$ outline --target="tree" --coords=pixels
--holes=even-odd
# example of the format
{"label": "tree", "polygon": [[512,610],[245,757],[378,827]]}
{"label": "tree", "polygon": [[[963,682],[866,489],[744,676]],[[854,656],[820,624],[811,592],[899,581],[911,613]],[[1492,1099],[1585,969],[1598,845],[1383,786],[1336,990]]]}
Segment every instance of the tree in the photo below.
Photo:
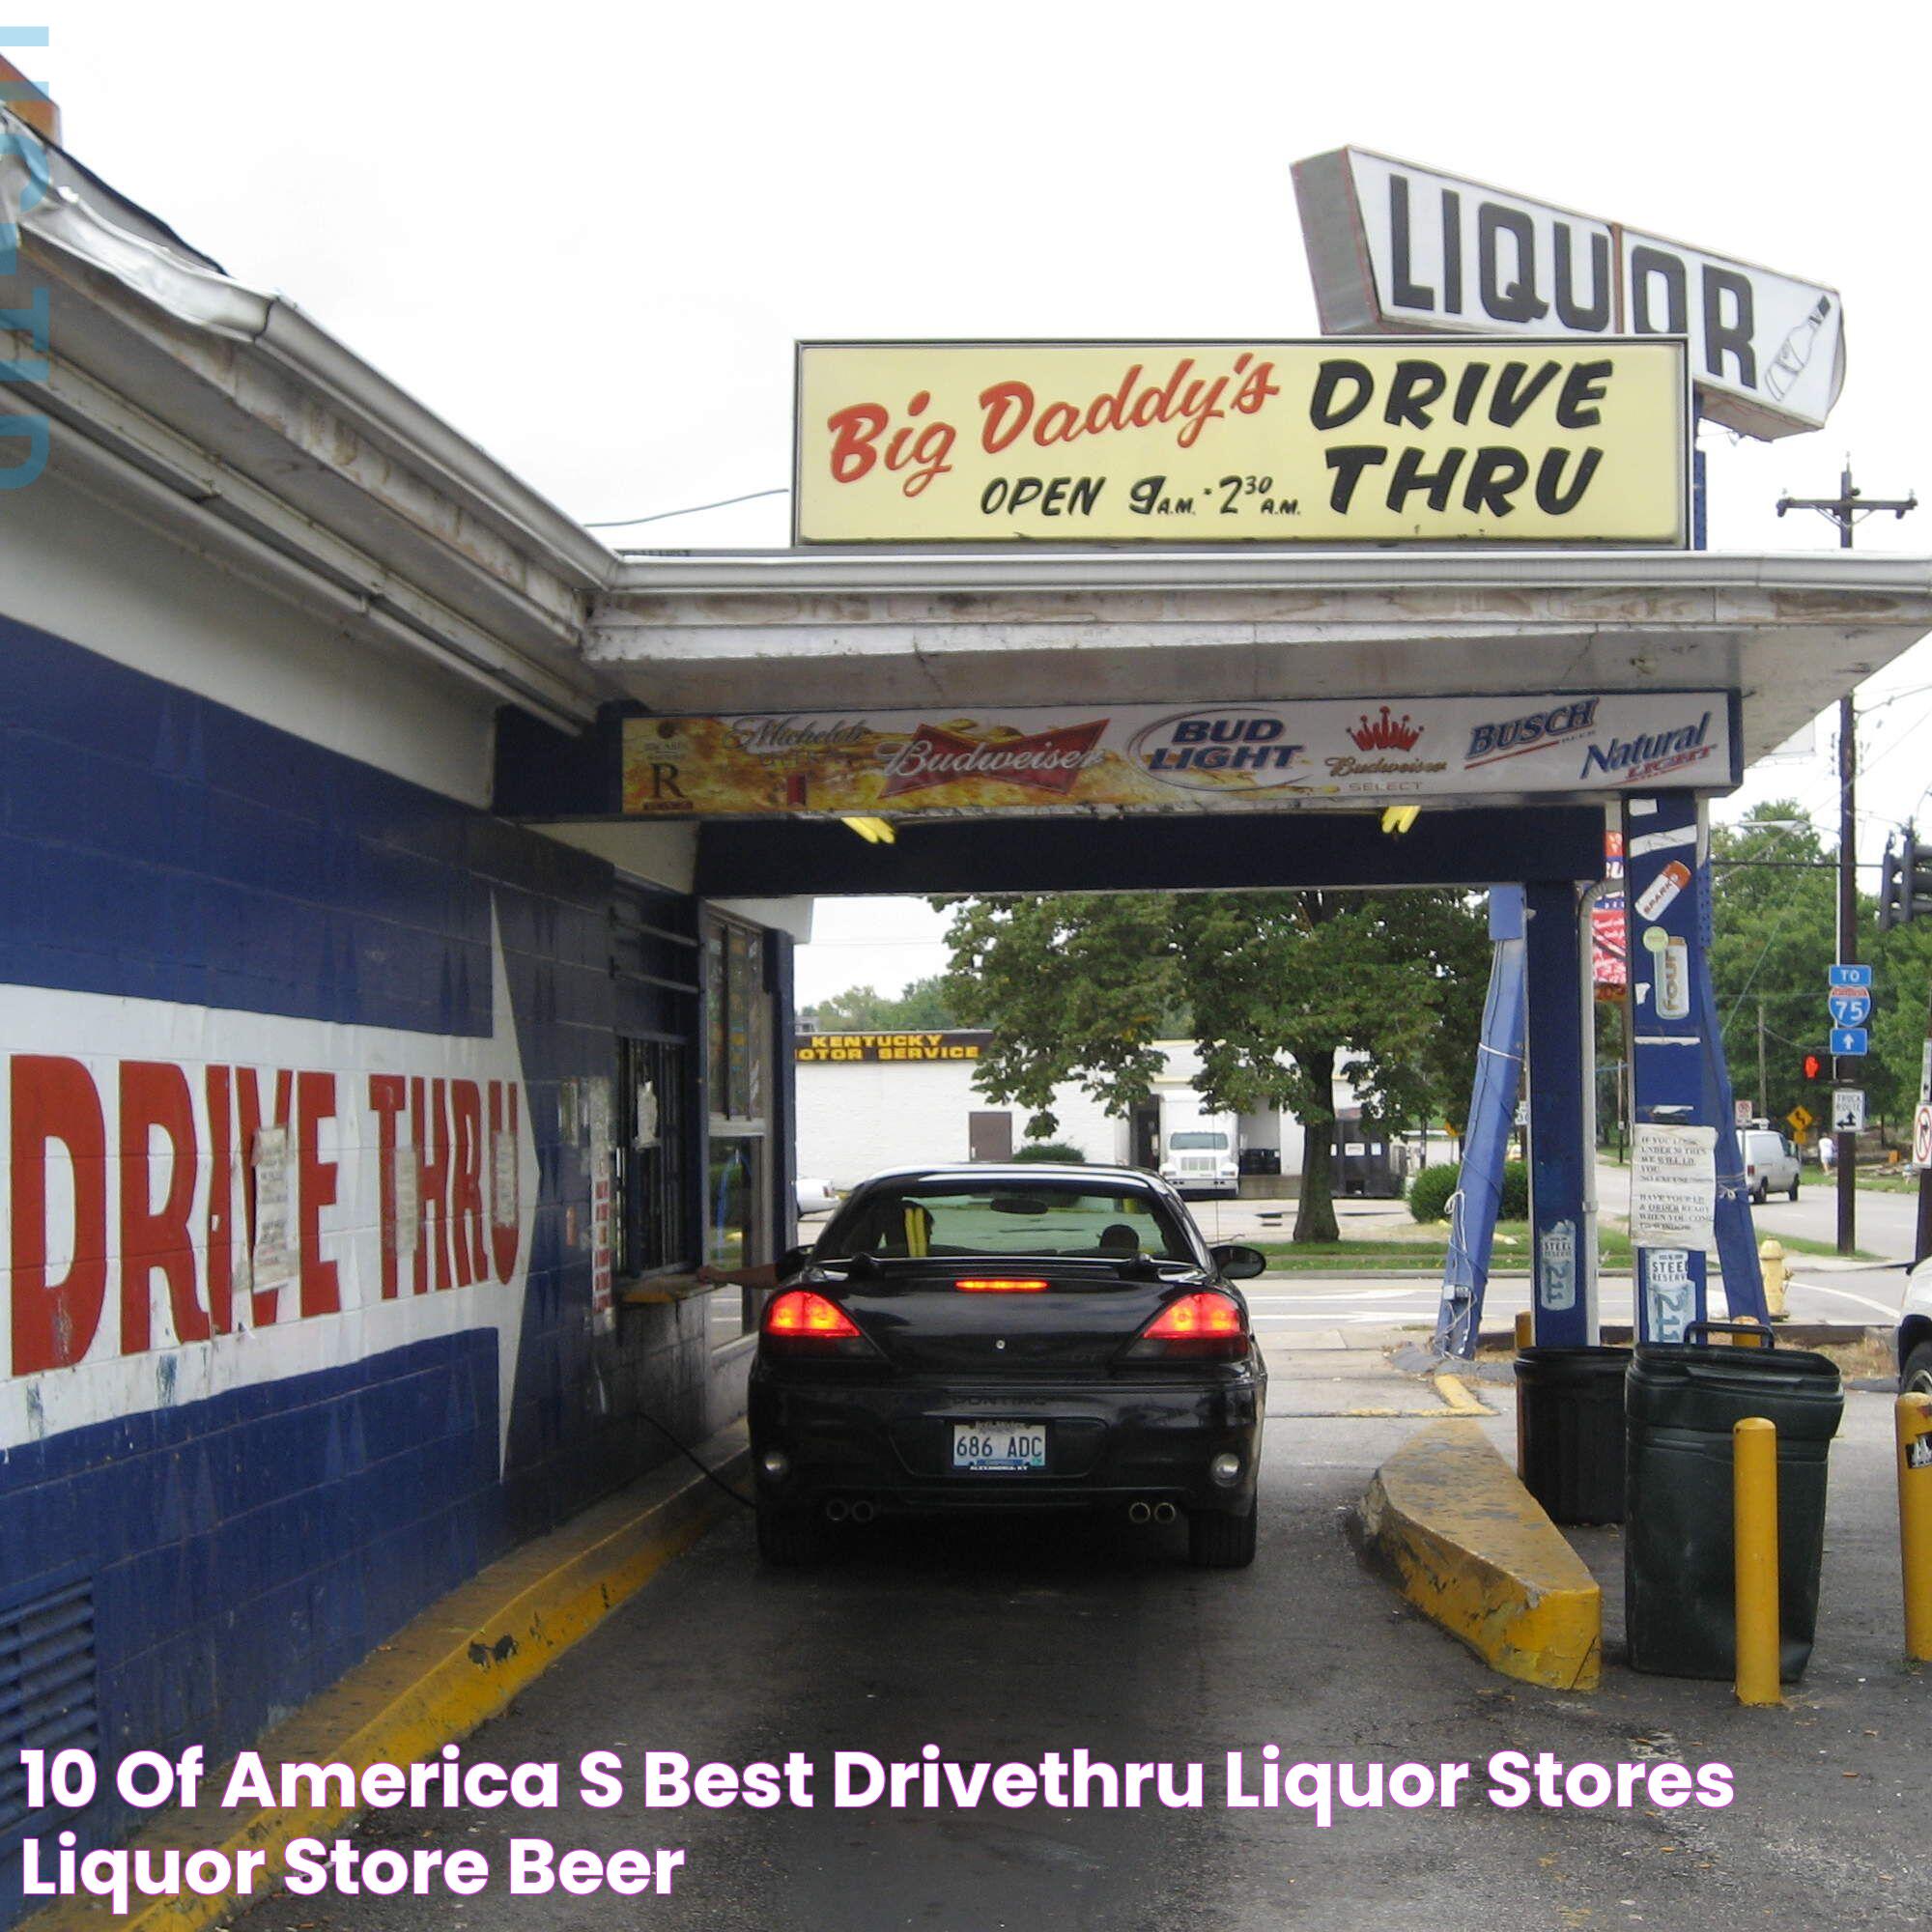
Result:
{"label": "tree", "polygon": [[[1740,1096],[1756,1095],[1769,1119],[1777,1122],[1801,1103],[1821,1120],[1827,1111],[1828,1090],[1804,1082],[1799,1064],[1804,1051],[1828,1049],[1830,1025],[1826,1003],[1828,970],[1836,957],[1836,852],[1826,847],[1807,814],[1788,800],[1762,804],[1734,826],[1713,828],[1713,982],[1734,1090]],[[1861,952],[1874,964],[1875,1009],[1870,1029],[1871,1052],[1858,1068],[1871,1119],[1892,1125],[1908,1123],[1917,1101],[1925,1031],[1928,977],[1932,977],[1932,927],[1917,924],[1877,934],[1874,899],[1861,893],[1857,909]],[[1759,1095],[1757,1034],[1761,1004],[1765,1040],[1766,1091]]]}
{"label": "tree", "polygon": [[961,1015],[995,1032],[975,1079],[989,1095],[1028,1107],[1030,1134],[1053,1133],[1053,1088],[1074,1082],[1118,1115],[1149,1096],[1165,1059],[1156,1047],[1177,1012],[1186,1014],[1203,1058],[1202,1091],[1211,1105],[1241,1112],[1283,1105],[1302,1121],[1307,1137],[1295,1240],[1336,1239],[1330,1161],[1337,1060],[1352,1055],[1348,1074],[1368,1108],[1385,1121],[1410,1120],[1466,1096],[1488,968],[1487,927],[1478,904],[1455,894],[1411,891],[1375,894],[1310,892],[1020,895],[934,902],[953,907],[948,986]]}
{"label": "tree", "polygon": [[914,1029],[927,1031],[951,1030],[960,1024],[946,989],[945,975],[933,975],[911,982],[896,996],[881,995],[868,984],[851,988],[806,1009],[802,1015],[819,1031],[863,1031]]}

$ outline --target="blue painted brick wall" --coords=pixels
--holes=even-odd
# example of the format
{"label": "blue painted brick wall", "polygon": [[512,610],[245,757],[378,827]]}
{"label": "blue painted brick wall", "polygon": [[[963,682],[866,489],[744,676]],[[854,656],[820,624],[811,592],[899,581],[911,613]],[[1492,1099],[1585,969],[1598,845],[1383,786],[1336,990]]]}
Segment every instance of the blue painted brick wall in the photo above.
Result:
{"label": "blue painted brick wall", "polygon": [[[628,1312],[614,1337],[591,1332],[588,1246],[565,1244],[566,1211],[588,1202],[582,1151],[557,1135],[560,1082],[614,1072],[609,868],[595,861],[30,628],[0,620],[0,981],[434,1035],[488,1035],[492,1018],[491,908],[500,930],[541,1178],[506,1459],[499,1472],[496,1333],[488,1328],[413,1343],[353,1364],[74,1428],[0,1457],[0,1610],[75,1574],[93,1581],[104,1755],[202,1742],[216,1758],[339,1675],[441,1592],[667,1454],[638,1410],[696,1433],[714,1400],[702,1322],[671,1309]],[[108,1801],[76,1821],[86,1843],[109,1842],[133,1821]],[[10,1842],[0,1878],[0,1923],[19,1910],[17,1855]]]}

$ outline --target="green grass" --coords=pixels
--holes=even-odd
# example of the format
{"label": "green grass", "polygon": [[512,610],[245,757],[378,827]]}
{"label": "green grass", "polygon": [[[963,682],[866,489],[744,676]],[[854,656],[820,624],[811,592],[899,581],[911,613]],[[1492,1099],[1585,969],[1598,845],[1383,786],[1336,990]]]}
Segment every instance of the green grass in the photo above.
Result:
{"label": "green grass", "polygon": [[[1259,1243],[1273,1272],[1318,1272],[1383,1269],[1440,1269],[1446,1256],[1447,1236],[1443,1231],[1422,1228],[1392,1239],[1344,1239],[1329,1243]],[[1528,1224],[1524,1222],[1498,1223],[1492,1258],[1492,1269],[1528,1266],[1531,1254]],[[1628,1236],[1618,1229],[1599,1229],[1600,1264],[1630,1264],[1633,1250]]]}
{"label": "green grass", "polygon": [[[1792,1253],[1809,1256],[1832,1258],[1837,1255],[1836,1243],[1797,1236],[1775,1235],[1788,1255]],[[1880,1260],[1879,1256],[1861,1249],[1855,1249],[1850,1259],[1868,1262]]]}
{"label": "green grass", "polygon": [[[1414,1234],[1392,1239],[1357,1238],[1312,1244],[1259,1243],[1272,1272],[1339,1272],[1387,1270],[1439,1270],[1446,1256],[1446,1234],[1420,1228]],[[1492,1271],[1529,1265],[1531,1254],[1527,1222],[1498,1223],[1492,1258]],[[1599,1227],[1599,1266],[1630,1266],[1634,1260],[1633,1243],[1622,1229]],[[1828,1258],[1836,1257],[1835,1243],[1794,1236],[1777,1236],[1787,1254]],[[1850,1258],[1869,1262],[1880,1258],[1861,1248]]]}

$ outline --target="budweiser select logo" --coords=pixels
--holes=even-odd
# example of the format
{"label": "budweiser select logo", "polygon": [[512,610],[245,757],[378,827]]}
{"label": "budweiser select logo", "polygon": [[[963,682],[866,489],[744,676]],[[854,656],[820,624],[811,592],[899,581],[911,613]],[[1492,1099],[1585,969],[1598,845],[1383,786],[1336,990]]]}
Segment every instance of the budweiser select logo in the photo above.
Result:
{"label": "budweiser select logo", "polygon": [[1071,792],[1082,770],[1100,756],[1097,748],[1109,721],[1103,720],[1024,735],[995,728],[978,736],[952,728],[921,724],[910,737],[883,752],[885,780],[881,800],[962,780],[1006,781],[1062,797]]}
{"label": "budweiser select logo", "polygon": [[1372,720],[1366,713],[1361,714],[1359,724],[1349,729],[1348,734],[1361,751],[1412,750],[1425,730],[1406,713],[1399,719],[1394,718],[1388,705],[1382,704],[1378,717]]}

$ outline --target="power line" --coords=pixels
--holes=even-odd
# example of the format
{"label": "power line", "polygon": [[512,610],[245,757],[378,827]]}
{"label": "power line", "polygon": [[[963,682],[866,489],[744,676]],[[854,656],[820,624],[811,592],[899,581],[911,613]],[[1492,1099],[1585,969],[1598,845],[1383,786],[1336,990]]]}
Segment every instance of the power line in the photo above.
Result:
{"label": "power line", "polygon": [[774,496],[790,494],[789,485],[749,493],[713,502],[621,520],[608,520],[586,523],[583,527],[591,529],[634,526],[653,522],[680,517]]}

